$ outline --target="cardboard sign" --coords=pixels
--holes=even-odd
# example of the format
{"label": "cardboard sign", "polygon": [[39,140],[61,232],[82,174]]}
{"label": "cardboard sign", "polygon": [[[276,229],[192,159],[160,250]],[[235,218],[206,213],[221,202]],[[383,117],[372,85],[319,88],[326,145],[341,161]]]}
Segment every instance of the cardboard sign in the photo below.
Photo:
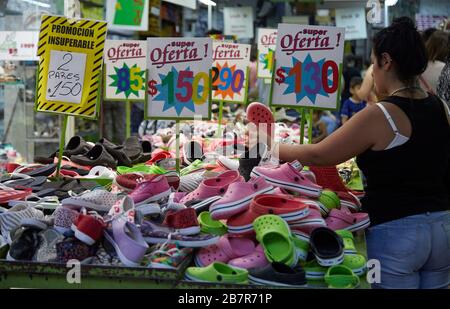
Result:
{"label": "cardboard sign", "polygon": [[276,44],[277,36],[277,29],[259,28],[258,31],[258,48],[257,71],[257,78],[272,78],[273,66],[273,61],[275,53]]}
{"label": "cardboard sign", "polygon": [[101,21],[80,19],[74,20],[58,16],[42,15],[41,28],[39,35],[39,43],[37,53],[40,58],[37,84],[35,110],[41,112],[47,112],[91,118],[96,118],[99,98],[99,93],[102,77],[103,50],[107,28],[107,22]]}
{"label": "cardboard sign", "polygon": [[345,28],[345,40],[367,39],[366,17],[365,8],[347,8],[345,9],[336,9],[336,26]]}
{"label": "cardboard sign", "polygon": [[342,67],[345,29],[341,28],[321,26],[309,26],[286,24],[280,24],[278,28],[278,36],[276,50],[276,62],[272,87],[271,105],[277,106],[300,107],[308,107],[324,109],[337,109],[340,96],[340,78]]}
{"label": "cardboard sign", "polygon": [[106,40],[104,52],[105,74],[105,84],[104,98],[110,100],[116,100],[141,101],[145,100],[146,90],[146,73],[147,41],[131,40]]}
{"label": "cardboard sign", "polygon": [[213,100],[225,102],[242,103],[246,103],[248,91],[248,68],[250,64],[250,59],[251,45],[247,44],[242,44],[230,43],[219,41],[213,41],[213,56],[212,79],[212,86]]}
{"label": "cardboard sign", "polygon": [[253,7],[223,7],[224,23],[224,35],[233,35],[240,39],[247,38],[254,38],[254,28],[253,21],[254,23],[253,14]]}
{"label": "cardboard sign", "polygon": [[107,0],[106,3],[106,15],[109,29],[121,30],[148,31],[149,0]]}
{"label": "cardboard sign", "polygon": [[212,40],[208,38],[148,38],[147,66],[149,77],[148,75],[146,117],[154,119],[210,119],[211,99],[211,91],[210,70],[212,66]]}

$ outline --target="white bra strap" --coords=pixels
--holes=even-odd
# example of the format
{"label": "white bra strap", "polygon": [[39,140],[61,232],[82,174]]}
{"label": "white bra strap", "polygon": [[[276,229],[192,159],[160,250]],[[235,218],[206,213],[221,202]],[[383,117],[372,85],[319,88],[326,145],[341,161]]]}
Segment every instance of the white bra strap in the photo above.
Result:
{"label": "white bra strap", "polygon": [[381,109],[388,121],[391,127],[395,134],[399,133],[398,132],[398,130],[391,116],[385,107],[380,103],[376,103],[377,106]]}

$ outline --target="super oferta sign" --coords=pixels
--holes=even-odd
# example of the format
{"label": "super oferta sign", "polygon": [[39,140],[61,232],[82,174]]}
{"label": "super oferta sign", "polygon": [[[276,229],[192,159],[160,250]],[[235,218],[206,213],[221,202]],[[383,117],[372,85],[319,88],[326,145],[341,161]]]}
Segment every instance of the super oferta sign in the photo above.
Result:
{"label": "super oferta sign", "polygon": [[340,74],[342,67],[345,29],[333,27],[285,24],[280,24],[278,28],[278,36],[276,50],[276,65],[274,69],[274,76],[271,105],[278,106],[301,107],[309,107],[325,109],[336,109],[338,105],[340,85]]}
{"label": "super oferta sign", "polygon": [[193,119],[197,116],[204,120],[210,119],[211,91],[210,70],[212,66],[212,40],[208,38],[148,38],[147,64],[148,74],[148,83],[147,88],[148,100],[146,110],[146,116],[151,118],[172,119]]}

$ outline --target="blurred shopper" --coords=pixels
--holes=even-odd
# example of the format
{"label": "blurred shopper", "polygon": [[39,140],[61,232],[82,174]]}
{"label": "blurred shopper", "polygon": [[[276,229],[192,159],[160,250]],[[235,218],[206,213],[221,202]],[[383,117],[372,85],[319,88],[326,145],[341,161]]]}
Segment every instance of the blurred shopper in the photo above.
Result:
{"label": "blurred shopper", "polygon": [[427,68],[420,78],[422,88],[427,91],[431,93],[436,94],[439,77],[445,65],[445,62],[449,54],[450,47],[449,44],[449,38],[448,34],[443,31],[438,30],[434,32],[426,42],[426,48],[428,56],[428,64]]}

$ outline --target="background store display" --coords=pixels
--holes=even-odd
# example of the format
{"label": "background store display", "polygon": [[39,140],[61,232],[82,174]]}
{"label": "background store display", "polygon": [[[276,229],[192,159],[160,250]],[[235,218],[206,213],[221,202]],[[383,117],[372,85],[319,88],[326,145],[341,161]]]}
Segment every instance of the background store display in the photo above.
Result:
{"label": "background store display", "polygon": [[253,7],[226,7],[223,9],[224,19],[224,35],[235,35],[238,39],[254,38],[253,18],[254,19],[253,11]]}
{"label": "background store display", "polygon": [[366,16],[364,8],[346,8],[344,9],[336,9],[335,13],[336,15],[336,26],[339,27],[345,28],[345,40],[367,39]]}

